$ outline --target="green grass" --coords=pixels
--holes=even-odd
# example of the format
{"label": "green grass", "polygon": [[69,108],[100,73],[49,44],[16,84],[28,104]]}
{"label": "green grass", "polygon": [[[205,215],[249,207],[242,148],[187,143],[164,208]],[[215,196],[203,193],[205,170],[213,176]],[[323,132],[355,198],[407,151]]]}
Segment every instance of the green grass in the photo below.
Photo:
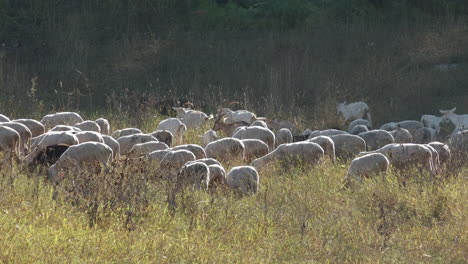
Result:
{"label": "green grass", "polygon": [[[136,164],[125,167],[119,166],[108,175],[101,174],[91,179],[76,178],[74,184],[85,184],[74,193],[67,192],[73,185],[71,180],[62,182],[56,189],[45,181],[41,173],[32,173],[6,167],[0,168],[0,262],[9,263],[253,263],[466,263],[468,256],[467,252],[468,208],[467,167],[455,175],[434,181],[417,173],[412,174],[404,187],[400,184],[396,173],[366,181],[352,190],[341,188],[348,164],[326,162],[315,168],[305,167],[285,171],[277,166],[270,167],[260,173],[260,190],[255,196],[241,197],[222,187],[214,194],[187,191],[176,194],[176,207],[172,211],[167,202],[168,181],[154,178],[155,167]],[[151,131],[158,122],[155,118],[142,123],[145,131]],[[190,131],[185,140],[195,143],[201,131]],[[120,174],[120,184],[115,184]]]}

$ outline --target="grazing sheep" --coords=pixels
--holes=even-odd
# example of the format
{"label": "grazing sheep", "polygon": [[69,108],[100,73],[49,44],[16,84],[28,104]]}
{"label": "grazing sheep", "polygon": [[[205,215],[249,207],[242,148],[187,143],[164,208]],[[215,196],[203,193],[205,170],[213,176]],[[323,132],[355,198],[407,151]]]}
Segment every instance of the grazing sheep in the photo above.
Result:
{"label": "grazing sheep", "polygon": [[307,142],[312,142],[317,144],[321,146],[324,151],[324,155],[328,156],[332,162],[336,162],[335,148],[333,140],[329,137],[325,136],[318,136],[307,140]]}
{"label": "grazing sheep", "polygon": [[171,132],[175,140],[179,144],[183,142],[183,134],[184,132],[187,128],[179,119],[175,118],[170,118],[160,122],[157,128],[157,130],[167,130]]}
{"label": "grazing sheep", "polygon": [[395,143],[410,143],[413,141],[413,137],[411,133],[406,129],[402,128],[397,128],[396,130],[390,131],[390,134],[394,137]]}
{"label": "grazing sheep", "polygon": [[370,130],[364,125],[357,125],[353,127],[349,133],[353,135],[357,135],[364,132],[368,132]]}
{"label": "grazing sheep", "polygon": [[206,154],[204,149],[200,146],[196,144],[186,144],[184,145],[180,145],[176,147],[175,147],[171,150],[187,150],[191,152],[195,155],[196,159],[202,159],[206,158]]}
{"label": "grazing sheep", "polygon": [[11,120],[9,118],[2,114],[0,114],[0,122],[10,122]]}
{"label": "grazing sheep", "polygon": [[456,107],[450,110],[441,110],[439,111],[443,114],[442,119],[445,121],[450,121],[455,127],[457,129],[461,128],[464,129],[468,128],[468,114],[460,115],[455,114],[454,112],[456,111]]}
{"label": "grazing sheep", "polygon": [[178,107],[173,107],[173,108],[177,113],[177,118],[181,120],[182,123],[184,123],[187,129],[195,129],[201,127],[211,118],[202,112],[186,108]]}
{"label": "grazing sheep", "polygon": [[262,141],[258,139],[244,139],[240,141],[243,143],[244,147],[244,156],[246,161],[249,162],[254,159],[267,155],[269,152],[269,148],[267,144]]}
{"label": "grazing sheep", "polygon": [[278,130],[277,129],[276,138],[276,146],[286,143],[293,143],[293,135],[291,131],[287,128],[282,128]]}
{"label": "grazing sheep", "polygon": [[36,120],[32,119],[16,119],[18,120],[13,120],[13,122],[20,123],[24,125],[29,128],[30,132],[31,130],[32,137],[36,137],[45,133],[45,128],[43,124]]}
{"label": "grazing sheep", "polygon": [[423,145],[410,143],[399,144],[390,144],[372,152],[373,153],[380,153],[385,155],[393,166],[398,169],[405,169],[409,166],[420,166],[427,170],[431,175],[435,175],[436,169],[433,164],[432,151],[427,147]]}
{"label": "grazing sheep", "polygon": [[259,170],[260,170],[269,164],[276,161],[284,162],[295,165],[295,163],[300,162],[313,165],[317,164],[324,156],[324,151],[321,146],[315,143],[311,142],[296,142],[298,143],[283,144],[279,146],[273,151],[267,155],[257,159],[252,162],[252,166]]}
{"label": "grazing sheep", "polygon": [[164,143],[160,142],[150,141],[152,142],[148,142],[134,145],[127,155],[130,158],[136,158],[141,156],[145,156],[147,154],[158,150],[162,150],[170,148]]}
{"label": "grazing sheep", "polygon": [[270,130],[266,128],[260,127],[243,127],[245,128],[241,128],[231,137],[241,139],[257,139],[261,140],[267,144],[270,150],[273,150],[275,147],[275,137],[274,133]]}
{"label": "grazing sheep", "polygon": [[208,144],[205,148],[206,156],[209,158],[213,158],[219,161],[228,161],[232,159],[238,159],[236,158],[244,159],[244,152],[245,148],[243,144],[239,139],[233,138],[224,138],[212,142]]}
{"label": "grazing sheep", "polygon": [[[160,162],[160,168],[164,170],[166,172],[172,173],[176,173],[183,165],[189,161],[193,161],[197,159],[196,158],[195,155],[191,152],[187,150],[179,150],[173,151],[171,150],[164,156]],[[149,156],[152,161],[155,156],[153,152],[149,154]]]}
{"label": "grazing sheep", "polygon": [[427,144],[428,145],[432,147],[438,152],[439,156],[439,161],[441,165],[445,164],[451,157],[451,151],[448,145],[445,144],[440,142],[435,141]]}
{"label": "grazing sheep", "polygon": [[78,128],[73,126],[63,125],[56,125],[47,132],[63,132],[67,131],[74,132],[82,132],[82,130]]}
{"label": "grazing sheep", "polygon": [[249,124],[248,125],[252,124],[257,118],[255,114],[246,110],[241,110],[233,111],[227,108],[223,108],[219,111],[218,116],[223,116],[227,117],[223,120],[225,124],[232,124],[240,122],[244,122]]}
{"label": "grazing sheep", "polygon": [[117,139],[117,141],[120,146],[120,153],[121,155],[125,155],[131,150],[134,145],[154,141],[154,142],[158,142],[158,140],[154,137],[150,135],[146,134],[132,134],[134,135],[122,136]]}
{"label": "grazing sheep", "polygon": [[435,130],[432,128],[427,127],[423,127],[418,129],[414,132],[413,142],[419,144],[426,144],[435,140],[436,134],[436,130]]}
{"label": "grazing sheep", "polygon": [[370,124],[372,124],[372,120],[369,107],[366,103],[362,102],[357,102],[346,105],[346,102],[342,103],[337,104],[337,114],[343,117],[345,122],[350,122],[357,119],[364,119],[368,120]]}
{"label": "grazing sheep", "polygon": [[79,143],[92,142],[97,142],[104,143],[104,140],[102,136],[99,132],[91,131],[83,131],[75,134],[79,141]]}
{"label": "grazing sheep", "polygon": [[394,143],[394,139],[393,137],[388,131],[384,130],[371,130],[373,131],[364,132],[359,134],[360,137],[363,138],[366,143],[366,147],[368,151],[370,151],[378,149],[388,144]]}
{"label": "grazing sheep", "polygon": [[226,181],[228,186],[232,189],[236,190],[245,195],[257,193],[259,186],[259,175],[255,168],[250,166],[238,166],[240,167],[235,167],[230,170],[226,177]]}
{"label": "grazing sheep", "polygon": [[467,154],[468,152],[468,130],[462,130],[464,131],[459,131],[451,135],[450,139],[450,143],[453,149],[458,152]]}
{"label": "grazing sheep", "polygon": [[19,133],[15,130],[9,127],[3,126],[0,125],[0,151],[4,152],[4,161],[10,160],[14,158],[15,158],[19,159],[20,155],[20,137]]}
{"label": "grazing sheep", "polygon": [[104,139],[104,144],[108,145],[113,151],[113,157],[114,161],[118,161],[120,158],[120,146],[118,142],[113,137],[106,135],[102,135],[103,141]]}
{"label": "grazing sheep", "polygon": [[208,185],[209,189],[213,189],[221,185],[227,184],[226,173],[225,169],[220,165],[216,164],[211,164],[213,165],[208,165],[210,176],[209,184]]}
{"label": "grazing sheep", "polygon": [[40,122],[45,126],[46,130],[58,125],[68,125],[70,126],[77,123],[83,122],[83,120],[79,114],[74,112],[57,112],[59,113],[51,114],[44,116]]}
{"label": "grazing sheep", "polygon": [[165,150],[160,150],[154,151],[150,153],[147,154],[146,157],[149,161],[153,161],[159,162],[164,158],[167,153],[171,152],[171,149],[163,149]]}
{"label": "grazing sheep", "polygon": [[214,122],[214,125],[212,129],[213,131],[217,131],[222,130],[227,137],[232,137],[232,136],[237,128],[242,127],[248,127],[250,124],[246,122],[242,121],[236,122],[230,124],[226,124],[223,119],[223,115],[218,115]]}
{"label": "grazing sheep", "polygon": [[273,131],[279,131],[280,129],[285,128],[291,131],[293,135],[297,135],[301,133],[300,132],[296,125],[296,124],[287,120],[267,119],[266,122],[268,126],[268,128],[272,130]]}
{"label": "grazing sheep", "polygon": [[210,129],[203,134],[202,138],[202,142],[203,146],[205,146],[211,142],[212,142],[218,139],[217,133],[213,130]]}
{"label": "grazing sheep", "polygon": [[397,123],[393,122],[392,122],[384,124],[380,128],[380,130],[393,131],[399,128],[400,128]]}
{"label": "grazing sheep", "polygon": [[420,128],[422,128],[422,124],[418,121],[414,120],[404,120],[406,121],[401,121],[397,123],[397,126],[401,128],[407,129],[412,135]]}
{"label": "grazing sheep", "polygon": [[83,131],[92,131],[96,132],[101,133],[101,131],[100,127],[95,121],[87,120],[82,122],[74,124],[74,126],[82,130]]}
{"label": "grazing sheep", "polygon": [[370,153],[372,154],[367,154],[363,156],[353,159],[347,173],[346,178],[346,184],[349,185],[353,184],[355,182],[362,182],[362,178],[370,178],[377,175],[381,173],[386,173],[388,170],[390,162],[386,156],[380,153]]}
{"label": "grazing sheep", "polygon": [[326,129],[328,130],[317,131],[313,131],[313,132],[309,134],[309,138],[313,138],[319,136],[331,136],[345,134],[350,134],[345,131],[340,130],[336,129]]}
{"label": "grazing sheep", "polygon": [[371,129],[371,125],[369,121],[364,119],[357,119],[350,122],[350,123],[347,131],[352,134],[351,132],[355,126],[361,125],[365,126],[369,131]]}
{"label": "grazing sheep", "polygon": [[366,145],[365,141],[361,137],[354,135],[344,134],[339,135],[330,136],[334,143],[335,149],[335,154],[337,158],[345,160],[352,159],[357,156],[361,152],[366,151]]}
{"label": "grazing sheep", "polygon": [[124,128],[126,129],[122,129],[114,131],[111,136],[115,139],[117,139],[121,137],[126,136],[138,134],[142,134],[142,132],[140,129],[136,128]]}
{"label": "grazing sheep", "polygon": [[157,140],[164,143],[170,147],[172,147],[173,141],[173,135],[170,131],[166,130],[156,130],[156,131],[150,134],[150,135],[154,136]]}
{"label": "grazing sheep", "polygon": [[432,115],[423,115],[420,121],[423,127],[428,127],[434,129],[438,135],[440,132],[440,126],[443,121],[444,121],[442,117],[443,116],[439,117]]}
{"label": "grazing sheep", "polygon": [[210,179],[210,171],[208,167],[205,163],[201,162],[189,162],[184,164],[177,175],[177,181],[184,186],[189,185],[193,186],[193,189],[198,190],[207,190],[209,185]]}
{"label": "grazing sheep", "polygon": [[109,135],[110,131],[110,124],[108,120],[103,118],[100,118],[94,121],[98,124],[98,125],[100,128],[101,134],[105,135]]}
{"label": "grazing sheep", "polygon": [[256,126],[266,128],[268,129],[268,126],[265,121],[261,120],[256,120],[250,125],[251,127]]}
{"label": "grazing sheep", "polygon": [[58,161],[54,165],[49,168],[48,172],[49,180],[53,181],[57,181],[61,180],[61,176],[59,179],[59,173],[62,169],[66,168],[70,169],[69,165],[74,165],[78,169],[85,169],[85,163],[94,163],[99,162],[103,167],[108,168],[112,160],[113,153],[111,148],[103,143],[93,142],[87,142],[77,145],[71,146],[63,153]]}
{"label": "grazing sheep", "polygon": [[31,171],[36,167],[39,165],[46,166],[48,167],[51,166],[58,161],[61,156],[70,146],[66,145],[52,145],[46,147],[39,152],[37,154],[28,165]]}
{"label": "grazing sheep", "polygon": [[6,122],[0,123],[0,125],[5,127],[9,127],[15,130],[19,133],[20,137],[20,153],[24,155],[28,151],[30,150],[32,134],[28,127],[20,123],[14,122],[10,121],[12,122]]}

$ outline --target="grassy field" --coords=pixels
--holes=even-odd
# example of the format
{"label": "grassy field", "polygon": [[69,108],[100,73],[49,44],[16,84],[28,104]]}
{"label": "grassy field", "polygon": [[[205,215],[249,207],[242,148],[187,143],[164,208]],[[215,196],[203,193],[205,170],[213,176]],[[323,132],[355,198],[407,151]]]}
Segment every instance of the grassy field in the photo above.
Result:
{"label": "grassy field", "polygon": [[[327,160],[318,167],[285,168],[278,165],[261,172],[259,192],[255,196],[241,197],[224,187],[213,193],[185,191],[176,193],[174,203],[168,203],[171,192],[170,180],[157,178],[155,167],[138,163],[118,165],[108,173],[102,173],[90,178],[70,178],[56,187],[45,181],[43,172],[4,166],[0,170],[0,262],[7,263],[316,263],[466,263],[468,256],[468,207],[467,162],[461,171],[433,180],[419,172],[410,173],[405,185],[401,183],[401,175],[393,172],[384,177],[367,180],[360,186],[351,190],[342,187],[348,164],[344,162],[333,163]],[[144,131],[153,131],[157,120],[146,116],[140,123]],[[201,130],[188,132],[184,140],[190,142],[199,142]],[[114,127],[127,126],[131,121],[117,116],[110,120]],[[240,162],[233,162],[227,168]]]}

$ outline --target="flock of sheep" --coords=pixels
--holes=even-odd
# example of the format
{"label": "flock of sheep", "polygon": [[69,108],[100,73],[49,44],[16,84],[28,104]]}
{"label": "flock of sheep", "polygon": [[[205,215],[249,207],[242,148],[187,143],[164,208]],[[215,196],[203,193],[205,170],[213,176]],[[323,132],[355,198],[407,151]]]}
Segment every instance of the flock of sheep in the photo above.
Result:
{"label": "flock of sheep", "polygon": [[[454,152],[468,154],[468,119],[468,115],[456,115],[455,110],[441,111],[442,116],[423,115],[420,121],[409,120],[384,124],[380,129],[373,129],[369,106],[362,102],[349,104],[337,104],[337,112],[349,126],[347,131],[332,129],[312,131],[308,129],[301,133],[293,123],[285,120],[280,121],[257,117],[254,113],[244,110],[233,111],[226,108],[221,109],[214,117],[199,111],[185,108],[175,108],[178,117],[161,121],[153,133],[143,133],[139,128],[123,128],[112,132],[109,122],[104,118],[84,121],[79,114],[72,112],[63,112],[47,115],[40,121],[29,119],[11,120],[0,113],[0,151],[4,153],[2,163],[11,164],[12,160],[33,167],[43,165],[48,167],[48,179],[55,182],[63,180],[69,170],[85,170],[98,163],[106,169],[124,159],[128,161],[135,159],[158,164],[158,169],[175,176],[194,188],[207,190],[223,184],[244,194],[257,193],[261,171],[270,164],[277,162],[287,162],[288,166],[319,164],[323,159],[351,161],[346,177],[347,183],[359,182],[365,178],[386,172],[390,166],[403,170],[409,167],[420,167],[434,176],[451,157]],[[183,135],[185,131],[202,127],[210,119],[215,119],[213,128],[200,135],[202,144],[186,144]],[[447,144],[436,141],[440,132],[440,125],[444,122],[451,122],[456,126]],[[250,165],[233,167],[227,174],[223,166],[233,160],[239,160]],[[219,137],[217,131],[222,131],[225,137]]]}

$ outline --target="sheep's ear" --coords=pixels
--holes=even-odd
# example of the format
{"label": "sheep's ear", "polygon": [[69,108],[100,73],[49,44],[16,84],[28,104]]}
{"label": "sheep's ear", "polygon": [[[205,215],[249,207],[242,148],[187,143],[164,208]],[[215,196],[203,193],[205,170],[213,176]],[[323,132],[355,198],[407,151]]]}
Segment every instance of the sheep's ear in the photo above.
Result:
{"label": "sheep's ear", "polygon": [[441,114],[445,114],[449,111],[444,110],[439,110]]}
{"label": "sheep's ear", "polygon": [[456,107],[455,107],[451,110],[448,111],[452,113],[456,111]]}

